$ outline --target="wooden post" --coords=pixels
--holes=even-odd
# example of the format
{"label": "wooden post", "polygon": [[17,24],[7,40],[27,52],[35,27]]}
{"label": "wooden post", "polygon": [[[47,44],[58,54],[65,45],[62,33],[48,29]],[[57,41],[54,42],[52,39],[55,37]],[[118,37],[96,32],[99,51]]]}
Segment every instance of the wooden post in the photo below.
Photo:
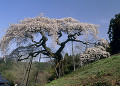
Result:
{"label": "wooden post", "polygon": [[72,42],[72,50],[73,62],[73,66],[75,72],[75,62],[74,57],[73,46],[73,40]]}

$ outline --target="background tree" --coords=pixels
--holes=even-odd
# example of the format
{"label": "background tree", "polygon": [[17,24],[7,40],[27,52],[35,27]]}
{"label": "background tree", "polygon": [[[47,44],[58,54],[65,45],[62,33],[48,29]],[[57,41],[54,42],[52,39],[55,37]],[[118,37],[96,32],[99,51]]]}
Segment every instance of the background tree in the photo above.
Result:
{"label": "background tree", "polygon": [[[69,56],[67,52],[64,57],[63,64],[64,68],[64,72],[65,74],[69,74],[69,73],[74,71],[74,67],[73,64],[74,64],[76,69],[80,67],[80,57],[79,59],[80,54],[77,54],[73,56],[75,57],[72,56],[74,55],[71,55]],[[73,62],[73,57],[74,59],[74,60]]]}
{"label": "background tree", "polygon": [[[98,32],[97,25],[85,23],[80,23],[79,21],[69,17],[70,18],[56,19],[52,19],[45,17],[37,16],[39,17],[29,18],[25,19],[20,21],[20,22],[15,24],[11,24],[6,33],[1,39],[1,42],[0,40],[2,54],[4,55],[8,54],[10,47],[13,42],[17,44],[17,46],[15,50],[15,54],[13,51],[10,55],[11,56],[19,56],[18,60],[22,60],[27,59],[31,57],[36,57],[41,53],[55,59],[56,61],[56,72],[59,78],[62,74],[63,76],[63,57],[61,53],[68,42],[71,41],[79,42],[83,44],[90,44],[90,42],[95,42],[96,41]],[[54,44],[57,45],[57,49],[54,53],[51,48],[47,45],[49,40],[51,41],[51,37]],[[67,34],[66,40],[62,40],[63,35],[64,33]],[[92,39],[92,41],[89,39],[91,41],[88,41],[84,40],[89,38],[90,37]],[[78,37],[81,36],[82,36],[83,40]],[[36,34],[38,35],[36,39]],[[40,49],[41,46],[43,50]],[[94,39],[94,41],[93,40]]]}
{"label": "background tree", "polygon": [[111,50],[111,54],[115,54],[120,52],[120,13],[118,14],[116,14],[114,19],[113,17],[110,21],[109,30],[108,31],[110,42]]}
{"label": "background tree", "polygon": [[108,58],[110,55],[110,53],[106,51],[107,49],[108,47],[109,49],[109,44],[107,40],[105,39],[99,39],[97,43],[96,41],[96,45],[93,47],[87,48],[84,53],[83,52],[80,56],[80,59],[81,67],[84,65],[88,64],[95,61],[105,58]]}
{"label": "background tree", "polygon": [[[31,59],[24,60],[24,62],[22,61],[17,62],[16,60],[12,59],[7,59],[7,60],[6,64],[3,59],[2,61],[0,58],[1,63],[0,61],[0,72],[6,79],[10,81],[9,85],[12,86],[14,86],[15,83],[19,85],[17,86],[26,86],[27,77],[28,75],[27,73],[29,69],[29,61],[27,61]],[[45,62],[33,62],[32,66],[31,67],[31,71],[29,75],[29,79],[28,86],[44,86],[42,85],[46,83],[50,80],[49,79],[52,75],[53,74],[48,71],[51,71],[51,63]],[[40,85],[37,85],[38,84]]]}

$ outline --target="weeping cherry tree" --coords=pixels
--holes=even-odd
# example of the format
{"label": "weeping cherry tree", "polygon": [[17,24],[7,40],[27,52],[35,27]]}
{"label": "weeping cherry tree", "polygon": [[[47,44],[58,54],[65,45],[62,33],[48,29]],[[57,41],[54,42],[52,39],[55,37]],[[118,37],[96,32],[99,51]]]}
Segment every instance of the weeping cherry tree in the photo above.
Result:
{"label": "weeping cherry tree", "polygon": [[[2,37],[0,42],[1,46],[0,46],[2,53],[3,57],[4,56],[9,53],[8,52],[12,43],[16,43],[17,45],[16,49],[12,51],[9,55],[10,58],[14,57],[18,58],[19,61],[31,58],[32,57],[36,57],[42,53],[42,54],[47,56],[56,60],[56,67],[55,67],[58,77],[62,76],[64,73],[62,66],[63,60],[62,52],[65,47],[66,44],[71,41],[79,42],[85,45],[88,44],[88,45],[96,41],[92,41],[98,39],[97,35],[99,32],[97,28],[98,26],[94,24],[82,23],[75,19],[70,17],[66,18],[58,19],[51,19],[47,17],[43,17],[39,16],[37,17],[31,18],[27,18],[23,20],[22,19],[19,23],[11,24],[7,30],[4,36]],[[59,47],[57,49],[54,53],[52,50],[47,44],[47,41],[50,39],[48,38],[52,38],[53,43]],[[65,35],[63,34],[67,34],[66,40],[60,41],[62,40],[61,37]],[[36,39],[34,35],[39,34],[39,37],[37,37],[38,41],[34,40]],[[41,49],[42,46],[42,51]]]}

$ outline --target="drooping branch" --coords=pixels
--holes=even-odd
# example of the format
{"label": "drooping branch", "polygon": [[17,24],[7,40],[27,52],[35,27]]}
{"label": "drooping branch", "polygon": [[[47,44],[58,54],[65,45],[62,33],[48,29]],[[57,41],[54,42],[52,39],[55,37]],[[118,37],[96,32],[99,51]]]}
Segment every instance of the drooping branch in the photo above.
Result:
{"label": "drooping branch", "polygon": [[[30,56],[35,57],[41,53],[48,56],[49,54],[45,52],[47,51],[44,50],[40,50],[42,51],[38,51],[29,53],[29,55],[27,57],[23,58],[19,58],[18,61],[20,61],[28,59]],[[23,56],[25,55],[21,55],[21,57]]]}
{"label": "drooping branch", "polygon": [[39,51],[33,52],[33,57],[35,57],[41,53],[45,55],[49,56],[49,53],[46,52],[46,50],[43,50]]}

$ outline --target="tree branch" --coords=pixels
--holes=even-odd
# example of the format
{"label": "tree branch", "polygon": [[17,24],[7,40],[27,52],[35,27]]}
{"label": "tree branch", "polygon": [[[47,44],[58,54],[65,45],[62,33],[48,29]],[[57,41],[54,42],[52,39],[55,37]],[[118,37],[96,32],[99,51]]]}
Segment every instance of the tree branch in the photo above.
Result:
{"label": "tree branch", "polygon": [[[20,61],[28,59],[30,56],[35,57],[41,53],[48,56],[49,54],[45,52],[47,51],[43,50],[40,50],[42,51],[38,51],[29,53],[29,55],[25,58],[19,58],[18,61]],[[23,56],[25,55],[21,55],[21,57]]]}
{"label": "tree branch", "polygon": [[58,37],[56,42],[57,42],[58,45],[61,45],[61,42],[60,44],[59,39],[62,35],[61,31],[58,32]]}
{"label": "tree branch", "polygon": [[73,41],[80,42],[84,44],[97,44],[95,43],[85,42],[78,40],[77,41],[75,35],[79,35],[77,36],[82,35],[79,31],[78,33],[68,35],[68,39],[66,41],[62,42],[60,46],[61,46],[57,51],[56,53],[60,53],[64,48],[66,43],[70,42],[68,41]]}
{"label": "tree branch", "polygon": [[47,40],[47,36],[46,38],[43,32],[40,32],[42,36],[43,41],[42,42],[41,44],[45,50],[48,54],[48,56],[53,57],[54,57],[54,53],[51,52],[51,49],[46,46],[46,43],[48,39]]}

